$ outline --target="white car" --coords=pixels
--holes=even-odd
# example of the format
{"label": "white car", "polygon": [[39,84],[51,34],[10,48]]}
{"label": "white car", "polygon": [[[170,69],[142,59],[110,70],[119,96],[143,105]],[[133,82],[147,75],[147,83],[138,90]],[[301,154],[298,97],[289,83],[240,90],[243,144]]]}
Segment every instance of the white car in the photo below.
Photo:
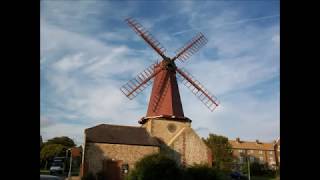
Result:
{"label": "white car", "polygon": [[49,175],[40,175],[40,180],[62,180],[65,178],[56,176]]}
{"label": "white car", "polygon": [[50,175],[63,175],[64,171],[64,163],[61,161],[54,161],[51,166],[50,169]]}

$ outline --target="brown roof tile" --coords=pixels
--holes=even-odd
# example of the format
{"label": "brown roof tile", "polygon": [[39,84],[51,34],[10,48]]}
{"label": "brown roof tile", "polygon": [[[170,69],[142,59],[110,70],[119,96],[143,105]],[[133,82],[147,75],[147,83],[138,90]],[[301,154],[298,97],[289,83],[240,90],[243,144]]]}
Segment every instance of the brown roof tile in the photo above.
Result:
{"label": "brown roof tile", "polygon": [[246,141],[242,141],[238,142],[235,140],[229,140],[230,145],[231,143],[232,148],[239,149],[245,149],[262,150],[274,150],[274,146],[273,143],[264,143],[260,142],[260,143]]}
{"label": "brown roof tile", "polygon": [[153,146],[157,146],[159,145],[156,139],[150,136],[146,130],[144,129],[146,128],[139,127],[127,126],[111,125],[105,124],[101,124],[91,128],[85,129],[86,141],[86,142],[101,143],[119,144],[140,145]]}

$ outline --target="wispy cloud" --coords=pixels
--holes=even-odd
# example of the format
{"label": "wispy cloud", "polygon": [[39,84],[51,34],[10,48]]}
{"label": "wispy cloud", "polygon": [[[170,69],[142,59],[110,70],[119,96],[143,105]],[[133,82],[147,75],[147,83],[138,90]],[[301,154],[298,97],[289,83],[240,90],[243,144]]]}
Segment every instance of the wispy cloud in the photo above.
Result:
{"label": "wispy cloud", "polygon": [[[207,45],[185,63],[177,63],[178,67],[183,67],[190,71],[194,76],[219,98],[221,105],[212,113],[206,109],[188,89],[179,84],[185,115],[193,120],[192,125],[200,135],[205,136],[210,132],[227,136],[233,138],[238,136],[249,139],[271,140],[279,136],[279,83],[279,25],[273,20],[278,19],[278,15],[269,15],[268,9],[261,9],[260,16],[245,14],[253,7],[234,8],[226,3],[222,5],[215,3],[174,2],[168,5],[156,2],[150,4],[149,10],[145,12],[139,11],[147,5],[139,2],[133,3],[95,1],[74,3],[59,1],[42,1],[41,14],[41,133],[45,139],[63,135],[71,136],[80,144],[83,140],[83,130],[101,123],[137,125],[137,121],[145,114],[151,88],[147,89],[135,99],[130,101],[120,92],[119,87],[153,62],[159,58],[123,21],[124,17],[134,16],[168,49],[169,55],[194,35],[189,33],[201,27],[209,41]],[[172,36],[172,31],[176,34],[182,36]],[[155,16],[162,17],[154,21]],[[261,23],[269,20],[265,25]]]}
{"label": "wispy cloud", "polygon": [[[243,19],[238,21],[225,23],[217,24],[216,23],[214,28],[218,28],[229,25],[233,25],[238,24],[245,23],[253,21],[260,21],[266,19],[275,18],[281,16],[279,15],[271,15],[273,16],[268,16],[253,18]],[[171,35],[175,35],[174,36],[178,35],[188,32],[198,30],[212,29],[212,26],[208,27],[210,26],[203,26],[205,27],[194,28],[181,31],[176,32]]]}

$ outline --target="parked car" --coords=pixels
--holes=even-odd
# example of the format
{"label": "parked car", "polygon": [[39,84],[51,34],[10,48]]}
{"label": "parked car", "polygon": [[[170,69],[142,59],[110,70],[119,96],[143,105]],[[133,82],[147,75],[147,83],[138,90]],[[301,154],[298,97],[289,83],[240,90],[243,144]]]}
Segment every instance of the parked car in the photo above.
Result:
{"label": "parked car", "polygon": [[53,162],[50,168],[50,175],[63,175],[64,173],[64,162],[59,160],[57,160]]}
{"label": "parked car", "polygon": [[40,175],[40,180],[63,180],[64,178],[63,177],[48,175]]}
{"label": "parked car", "polygon": [[239,172],[235,171],[236,172],[232,172],[230,175],[231,179],[238,180],[247,180],[248,178],[248,177],[244,175]]}

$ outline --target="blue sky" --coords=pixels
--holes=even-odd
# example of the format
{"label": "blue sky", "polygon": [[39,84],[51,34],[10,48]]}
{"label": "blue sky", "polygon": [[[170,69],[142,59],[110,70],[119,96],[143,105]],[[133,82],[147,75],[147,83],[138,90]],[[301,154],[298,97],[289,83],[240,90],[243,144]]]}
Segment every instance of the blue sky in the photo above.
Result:
{"label": "blue sky", "polygon": [[65,135],[74,139],[78,145],[83,143],[83,130],[101,123],[139,126],[137,122],[146,112],[151,86],[133,100],[128,99],[118,90],[121,86],[160,57],[139,37],[130,29],[124,21],[125,17],[133,17],[152,33],[155,38],[167,49],[166,54],[170,56],[174,55],[175,50],[181,47],[200,31],[209,39],[208,43],[184,63],[177,63],[178,66],[186,69],[210,91],[218,98],[221,104],[215,111],[211,112],[183,85],[179,85],[185,115],[193,120],[192,126],[200,136],[206,137],[209,132],[223,135],[233,139],[237,137],[248,140],[259,139],[263,141],[271,141],[279,136],[280,117],[279,96],[279,68],[280,64],[279,51],[280,36],[279,27],[279,1],[151,1],[84,1],[41,1],[41,8],[41,101],[41,134],[44,140],[57,136]]}

